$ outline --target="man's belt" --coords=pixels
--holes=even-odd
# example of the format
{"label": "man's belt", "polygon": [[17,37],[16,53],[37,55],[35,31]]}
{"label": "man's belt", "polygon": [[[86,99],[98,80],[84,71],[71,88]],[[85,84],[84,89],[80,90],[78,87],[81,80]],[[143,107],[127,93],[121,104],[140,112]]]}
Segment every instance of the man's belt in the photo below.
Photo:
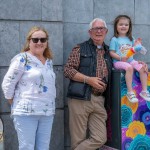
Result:
{"label": "man's belt", "polygon": [[95,96],[102,96],[103,94],[103,93],[93,90],[92,89],[92,94]]}

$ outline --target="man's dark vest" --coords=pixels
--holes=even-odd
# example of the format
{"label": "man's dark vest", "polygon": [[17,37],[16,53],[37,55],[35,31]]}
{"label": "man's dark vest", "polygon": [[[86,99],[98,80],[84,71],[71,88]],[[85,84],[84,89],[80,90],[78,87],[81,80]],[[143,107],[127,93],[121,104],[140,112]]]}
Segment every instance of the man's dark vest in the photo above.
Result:
{"label": "man's dark vest", "polygon": [[[96,46],[94,45],[92,40],[91,39],[87,41],[86,41],[83,43],[79,44],[80,48],[80,64],[78,70],[81,73],[88,76],[95,77],[96,75],[97,59]],[[85,85],[85,88],[83,88],[84,90],[79,92],[83,92],[83,97],[78,96],[78,94],[72,93],[71,92],[69,89],[72,85],[70,85],[75,83],[73,82],[77,82],[71,80],[69,85],[68,92],[67,96],[71,98],[86,100],[90,100],[91,99],[91,95],[92,87],[90,85],[82,83],[79,83],[79,86],[81,86]],[[111,59],[109,55],[108,49],[108,45],[107,47],[104,43],[105,55],[104,57],[108,68],[109,75],[110,74],[111,68]],[[75,90],[77,90],[81,88],[77,86]]]}

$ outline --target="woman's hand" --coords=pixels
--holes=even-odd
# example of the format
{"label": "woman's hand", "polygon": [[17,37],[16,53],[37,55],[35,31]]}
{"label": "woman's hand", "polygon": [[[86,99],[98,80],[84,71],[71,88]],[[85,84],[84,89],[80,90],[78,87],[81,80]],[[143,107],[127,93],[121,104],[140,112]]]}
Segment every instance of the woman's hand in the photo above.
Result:
{"label": "woman's hand", "polygon": [[13,103],[13,99],[8,99],[8,103],[11,105]]}

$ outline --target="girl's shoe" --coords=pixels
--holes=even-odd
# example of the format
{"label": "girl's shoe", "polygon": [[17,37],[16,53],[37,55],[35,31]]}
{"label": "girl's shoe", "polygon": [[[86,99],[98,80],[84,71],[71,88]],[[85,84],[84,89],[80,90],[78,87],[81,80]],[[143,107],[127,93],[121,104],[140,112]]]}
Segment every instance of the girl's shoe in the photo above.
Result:
{"label": "girl's shoe", "polygon": [[141,93],[139,94],[144,100],[149,101],[150,101],[150,95],[149,91],[141,91]]}
{"label": "girl's shoe", "polygon": [[136,96],[134,92],[127,92],[127,95],[126,95],[128,99],[131,103],[135,103],[138,102],[138,98],[137,100]]}

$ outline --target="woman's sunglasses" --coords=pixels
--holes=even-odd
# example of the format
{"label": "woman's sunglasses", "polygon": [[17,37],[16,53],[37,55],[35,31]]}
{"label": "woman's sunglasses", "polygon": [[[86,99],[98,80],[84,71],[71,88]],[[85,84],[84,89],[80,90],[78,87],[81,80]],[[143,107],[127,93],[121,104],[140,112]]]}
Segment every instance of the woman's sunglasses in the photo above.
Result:
{"label": "woman's sunglasses", "polygon": [[47,38],[31,38],[33,43],[38,43],[40,39],[40,41],[41,43],[45,43],[47,40]]}

